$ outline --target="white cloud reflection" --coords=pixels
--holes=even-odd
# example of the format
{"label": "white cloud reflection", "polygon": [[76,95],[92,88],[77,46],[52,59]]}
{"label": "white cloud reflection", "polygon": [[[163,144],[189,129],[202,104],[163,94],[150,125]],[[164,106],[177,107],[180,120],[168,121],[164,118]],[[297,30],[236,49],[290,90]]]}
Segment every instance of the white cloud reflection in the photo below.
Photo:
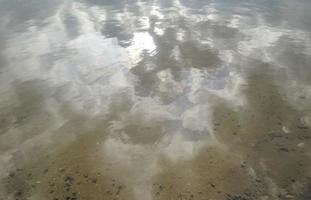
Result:
{"label": "white cloud reflection", "polygon": [[[271,49],[284,35],[306,43],[307,54],[311,53],[310,33],[303,31],[269,27],[261,16],[254,16],[260,24],[245,24],[250,21],[249,17],[237,14],[223,15],[217,2],[206,5],[198,14],[178,0],[174,0],[172,8],[160,9],[156,0],[150,5],[141,2],[137,4],[137,13],[133,13],[133,8],[129,5],[125,5],[121,12],[111,11],[109,7],[93,6],[89,7],[81,3],[74,2],[62,4],[54,15],[44,20],[44,26],[29,26],[25,32],[12,32],[6,41],[6,47],[2,52],[8,63],[0,75],[1,91],[5,91],[9,98],[1,99],[0,103],[19,105],[12,83],[16,81],[23,82],[31,80],[41,80],[56,94],[44,96],[44,102],[56,109],[51,109],[54,117],[59,119],[56,125],[42,135],[32,139],[45,142],[31,145],[26,141],[19,148],[26,149],[34,149],[39,145],[50,145],[47,140],[61,124],[67,122],[60,110],[62,105],[70,105],[75,112],[94,117],[109,115],[116,97],[126,102],[125,112],[115,113],[119,116],[110,123],[108,139],[101,144],[101,150],[113,164],[121,165],[130,170],[132,184],[137,199],[151,199],[151,179],[157,172],[158,157],[164,156],[173,161],[188,160],[194,157],[203,145],[217,145],[217,140],[214,136],[212,118],[214,105],[220,101],[226,102],[234,109],[247,104],[247,99],[241,90],[247,83],[243,73],[250,66],[245,66],[243,58],[254,58],[281,66]],[[217,55],[222,63],[214,69],[191,68],[187,65],[179,48],[184,41],[191,41],[217,49]],[[131,72],[145,57],[154,58],[155,62],[146,64],[140,72],[144,78],[151,73],[150,79],[155,78],[154,85],[148,89],[156,91],[146,97],[136,95],[137,77]],[[165,135],[147,144],[132,141],[130,133],[126,133],[126,128],[139,126],[139,130],[162,130],[154,125],[160,125]],[[219,35],[213,33],[212,28],[214,24],[237,29],[237,37],[230,36],[228,40],[221,40]],[[72,25],[64,22],[65,14],[70,13],[76,21],[78,29],[75,36],[70,36],[67,29]],[[10,152],[17,151],[19,144],[12,144],[12,148],[0,156],[0,162],[8,163],[6,168],[10,167]],[[112,24],[112,33],[108,36],[100,32],[109,20]],[[11,136],[5,134],[0,136],[1,140],[12,140]],[[121,39],[126,40],[128,46],[124,47],[119,45]],[[232,42],[236,49],[225,46],[228,41]],[[142,139],[152,131],[142,131]],[[0,22],[0,27],[7,26],[3,18]],[[203,139],[188,139],[187,134]],[[166,102],[162,101],[163,96],[172,98]],[[166,56],[156,57],[163,52],[169,52]],[[173,36],[166,38],[169,31],[174,32]],[[292,84],[290,88],[294,90],[299,86]],[[199,24],[208,26],[201,30]],[[304,119],[310,123],[310,116]],[[156,19],[156,23],[152,24],[152,19]],[[149,70],[148,64],[154,67]],[[15,136],[22,133],[16,131]],[[188,52],[193,55],[198,52]],[[126,94],[124,100],[122,94]]]}

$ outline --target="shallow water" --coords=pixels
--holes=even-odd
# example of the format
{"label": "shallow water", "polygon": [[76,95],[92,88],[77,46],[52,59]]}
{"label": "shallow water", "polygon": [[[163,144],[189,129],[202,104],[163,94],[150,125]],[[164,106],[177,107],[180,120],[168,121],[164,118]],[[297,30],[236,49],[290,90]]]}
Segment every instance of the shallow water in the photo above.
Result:
{"label": "shallow water", "polygon": [[278,200],[286,199],[311,200],[311,1],[307,0],[247,0],[152,0],[54,0],[0,0],[0,200],[106,200]]}

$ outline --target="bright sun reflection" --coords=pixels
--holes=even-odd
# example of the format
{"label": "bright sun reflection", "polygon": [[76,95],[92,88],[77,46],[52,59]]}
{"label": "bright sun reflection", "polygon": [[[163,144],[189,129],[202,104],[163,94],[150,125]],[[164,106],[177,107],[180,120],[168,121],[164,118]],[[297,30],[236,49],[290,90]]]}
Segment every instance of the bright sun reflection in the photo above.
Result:
{"label": "bright sun reflection", "polygon": [[156,48],[153,38],[148,32],[136,32],[138,33],[134,33],[134,36],[132,40],[132,45],[129,47],[127,49],[129,53],[130,58],[132,62],[132,64],[138,63],[142,58],[142,53],[145,52],[150,55],[154,55]]}

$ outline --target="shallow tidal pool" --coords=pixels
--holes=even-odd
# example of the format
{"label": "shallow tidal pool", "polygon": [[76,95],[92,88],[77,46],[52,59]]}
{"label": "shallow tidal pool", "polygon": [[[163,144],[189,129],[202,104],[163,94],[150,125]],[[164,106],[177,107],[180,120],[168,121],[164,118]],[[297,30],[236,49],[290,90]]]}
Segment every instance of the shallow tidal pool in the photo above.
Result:
{"label": "shallow tidal pool", "polygon": [[311,1],[305,0],[94,0],[0,0],[0,200],[287,200],[311,200]]}

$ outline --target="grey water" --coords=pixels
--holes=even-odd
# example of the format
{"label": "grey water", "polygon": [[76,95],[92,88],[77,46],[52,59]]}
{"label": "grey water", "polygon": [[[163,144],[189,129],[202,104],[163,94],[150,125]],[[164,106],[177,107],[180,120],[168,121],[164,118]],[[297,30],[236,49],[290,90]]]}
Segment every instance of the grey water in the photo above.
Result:
{"label": "grey water", "polygon": [[286,199],[311,200],[311,1],[307,0],[95,0],[0,0],[0,200],[244,200],[282,200]]}

